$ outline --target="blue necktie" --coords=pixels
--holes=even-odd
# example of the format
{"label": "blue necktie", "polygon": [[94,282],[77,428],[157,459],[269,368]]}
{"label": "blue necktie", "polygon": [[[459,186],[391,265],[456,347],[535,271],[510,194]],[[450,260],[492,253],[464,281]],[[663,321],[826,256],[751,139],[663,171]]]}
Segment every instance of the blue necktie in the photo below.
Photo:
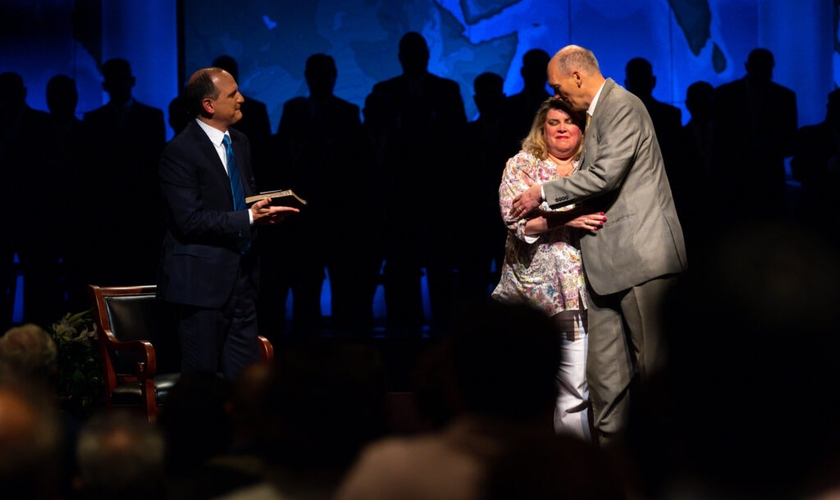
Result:
{"label": "blue necktie", "polygon": [[[235,211],[245,210],[247,208],[245,200],[242,182],[239,174],[229,136],[225,134],[223,141],[226,151],[227,164],[230,184],[233,197]],[[240,244],[240,251],[244,254],[250,246],[250,235],[244,236]]]}
{"label": "blue necktie", "polygon": [[225,134],[223,141],[226,151],[228,173],[233,197],[235,211],[243,210],[247,208],[246,205],[242,183],[236,163],[233,150],[231,145],[229,136]]}

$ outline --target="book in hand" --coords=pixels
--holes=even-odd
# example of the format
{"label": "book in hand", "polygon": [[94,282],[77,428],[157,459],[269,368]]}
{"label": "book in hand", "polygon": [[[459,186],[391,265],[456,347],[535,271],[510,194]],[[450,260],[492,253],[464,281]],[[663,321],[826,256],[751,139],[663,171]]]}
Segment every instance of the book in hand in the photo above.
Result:
{"label": "book in hand", "polygon": [[249,208],[255,203],[264,199],[268,198],[272,199],[270,205],[275,206],[285,206],[297,208],[301,208],[307,204],[307,202],[296,194],[290,189],[286,190],[280,190],[266,191],[252,196],[246,197],[246,204]]}

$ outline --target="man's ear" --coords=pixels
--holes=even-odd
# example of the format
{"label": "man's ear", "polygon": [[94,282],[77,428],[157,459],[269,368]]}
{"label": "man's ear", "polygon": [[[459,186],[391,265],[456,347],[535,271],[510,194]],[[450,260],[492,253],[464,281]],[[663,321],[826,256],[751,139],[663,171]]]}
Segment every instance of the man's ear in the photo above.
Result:
{"label": "man's ear", "polygon": [[212,116],[215,112],[213,99],[208,98],[204,98],[202,101],[202,107],[205,113]]}
{"label": "man's ear", "polygon": [[573,71],[572,75],[574,76],[576,86],[579,88],[582,86],[582,79],[581,75],[579,71]]}

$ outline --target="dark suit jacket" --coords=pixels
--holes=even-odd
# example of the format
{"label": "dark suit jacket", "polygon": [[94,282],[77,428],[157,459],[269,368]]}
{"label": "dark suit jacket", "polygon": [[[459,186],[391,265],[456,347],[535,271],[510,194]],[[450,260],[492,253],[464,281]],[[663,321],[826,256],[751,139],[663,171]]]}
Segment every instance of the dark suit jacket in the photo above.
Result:
{"label": "dark suit jacket", "polygon": [[670,178],[672,171],[679,168],[679,144],[682,125],[682,114],[680,109],[671,105],[657,100],[651,97],[648,101],[643,101],[653,124],[660,147],[667,172]]}
{"label": "dark suit jacket", "polygon": [[463,126],[467,121],[464,105],[459,86],[454,80],[442,78],[428,72],[420,81],[420,88],[415,90],[414,81],[405,75],[401,75],[375,84],[372,93],[381,93],[388,96],[395,114],[404,120],[415,120],[418,124],[422,119],[426,123],[436,127]]}
{"label": "dark suit jacket", "polygon": [[[402,253],[407,247],[422,248],[439,256],[451,254],[451,244],[442,245],[447,239],[441,233],[449,228],[439,222],[450,215],[449,210],[438,201],[451,193],[451,187],[446,181],[454,165],[460,165],[464,160],[463,139],[467,120],[459,85],[453,80],[426,73],[422,78],[416,79],[401,75],[375,84],[371,93],[386,95],[389,99],[393,114],[383,163],[387,212],[388,241],[399,246]],[[406,203],[403,190],[408,185],[425,194]]]}
{"label": "dark suit jacket", "polygon": [[[90,161],[80,167],[89,172],[91,193],[95,193],[96,203],[84,207],[89,213],[89,223],[97,228],[97,237],[109,244],[95,248],[90,253],[96,280],[114,284],[149,282],[154,280],[160,246],[164,233],[165,220],[157,175],[157,168],[166,138],[164,114],[158,109],[135,101],[122,120],[111,103],[84,114],[83,127],[87,144],[85,150]],[[100,207],[120,207],[118,211]]]}
{"label": "dark suit jacket", "polygon": [[[163,112],[159,109],[134,101],[124,119],[120,120],[114,106],[110,103],[84,114],[83,124],[89,140],[94,142],[90,149],[97,152],[93,156],[93,163],[96,170],[96,178],[102,193],[113,193],[114,201],[122,200],[121,205],[132,204],[142,204],[143,208],[148,208],[147,202],[157,199],[157,185],[156,168],[166,140],[166,127]],[[125,196],[133,196],[137,199],[130,203],[126,203]]]}
{"label": "dark suit jacket", "polygon": [[309,201],[313,212],[330,211],[358,198],[356,183],[362,183],[367,175],[360,175],[359,168],[368,167],[360,164],[360,153],[364,139],[358,106],[336,96],[331,96],[318,103],[310,97],[295,97],[285,102],[278,128],[277,139],[280,146],[281,164],[292,169],[287,173],[290,185],[300,194]]}
{"label": "dark suit jacket", "polygon": [[[157,290],[158,296],[169,302],[216,309],[225,303],[233,288],[241,266],[250,277],[255,291],[258,285],[258,272],[254,244],[243,256],[238,250],[243,238],[253,238],[247,210],[234,211],[232,194],[228,176],[213,144],[199,125],[193,121],[167,145],[161,159],[159,171],[161,186],[167,211],[167,230],[162,251]],[[229,131],[246,198],[255,193],[248,138],[231,127]]]}
{"label": "dark suit jacket", "polygon": [[769,82],[764,100],[764,106],[759,107],[754,126],[751,122],[747,79],[743,78],[719,86],[714,90],[716,164],[720,170],[719,174],[728,181],[721,184],[732,185],[734,192],[759,191],[768,189],[783,190],[785,181],[784,159],[792,155],[798,124],[796,97],[794,92],[773,82]]}
{"label": "dark suit jacket", "polygon": [[547,202],[553,207],[590,200],[586,205],[606,212],[607,222],[599,231],[581,236],[581,251],[588,283],[598,294],[605,295],[619,292],[658,277],[687,270],[687,258],[683,234],[651,120],[642,102],[636,96],[607,78],[585,135],[580,171],[568,177],[548,182],[543,185]]}

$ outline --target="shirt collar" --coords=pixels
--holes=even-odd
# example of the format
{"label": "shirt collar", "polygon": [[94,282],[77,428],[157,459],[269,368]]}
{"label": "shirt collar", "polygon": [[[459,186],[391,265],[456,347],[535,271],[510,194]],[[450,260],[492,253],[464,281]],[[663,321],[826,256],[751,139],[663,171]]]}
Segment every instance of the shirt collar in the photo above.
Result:
{"label": "shirt collar", "polygon": [[606,84],[606,79],[599,88],[598,91],[590,104],[589,108],[587,109],[587,113],[589,116],[593,116],[596,107],[605,84]]}
{"label": "shirt collar", "polygon": [[229,133],[223,132],[205,123],[198,119],[195,119],[196,123],[201,127],[214,145],[218,147],[223,144],[223,137]]}

